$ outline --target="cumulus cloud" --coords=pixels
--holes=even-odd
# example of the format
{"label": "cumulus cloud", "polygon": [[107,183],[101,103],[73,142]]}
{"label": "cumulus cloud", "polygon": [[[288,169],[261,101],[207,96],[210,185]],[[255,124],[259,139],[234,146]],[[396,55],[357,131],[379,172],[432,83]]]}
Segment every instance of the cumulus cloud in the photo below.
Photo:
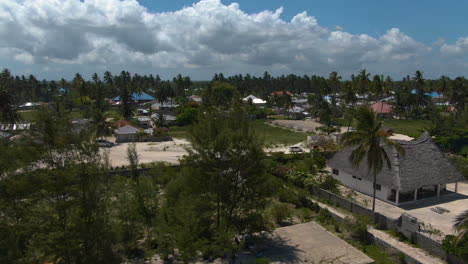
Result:
{"label": "cumulus cloud", "polygon": [[452,45],[448,44],[442,44],[440,50],[443,55],[450,56],[461,56],[468,55],[468,37],[464,37],[458,39],[455,44]]}
{"label": "cumulus cloud", "polygon": [[[247,69],[277,69],[284,72],[326,72],[330,70],[355,71],[362,67],[405,63],[410,66],[431,52],[431,48],[416,41],[396,28],[389,29],[383,36],[375,37],[364,34],[357,35],[346,32],[340,26],[332,30],[320,25],[315,17],[304,12],[296,15],[289,22],[280,18],[284,8],[251,14],[244,13],[236,3],[225,5],[219,0],[204,0],[174,12],[151,12],[134,0],[1,0],[0,5],[0,49],[12,59],[27,64],[92,65],[97,68],[108,65],[132,65],[136,67],[151,67],[161,69],[213,69],[230,72],[243,72]],[[468,51],[468,38],[459,40],[455,45],[443,45],[440,52],[452,55]]]}

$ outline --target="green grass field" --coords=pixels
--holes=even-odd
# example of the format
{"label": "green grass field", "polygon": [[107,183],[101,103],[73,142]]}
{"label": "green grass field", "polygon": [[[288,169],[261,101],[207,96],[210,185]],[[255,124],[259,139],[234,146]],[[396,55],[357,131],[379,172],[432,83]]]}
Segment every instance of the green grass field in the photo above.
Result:
{"label": "green grass field", "polygon": [[[266,146],[277,145],[281,144],[284,145],[289,145],[298,143],[306,140],[307,133],[295,132],[287,129],[275,127],[266,124],[264,120],[256,120],[251,122],[253,128],[264,141]],[[169,130],[171,135],[175,138],[182,138],[187,139],[190,131],[191,126],[172,126]]]}
{"label": "green grass field", "polygon": [[306,140],[307,134],[302,132],[295,132],[287,129],[276,127],[266,124],[264,120],[256,120],[252,121],[252,125],[256,132],[264,139],[266,146],[282,144],[287,145],[295,144]]}
{"label": "green grass field", "polygon": [[405,120],[389,119],[385,119],[384,122],[384,126],[392,128],[394,132],[395,133],[407,135],[415,138],[419,137],[424,131],[429,130],[430,130],[432,126],[431,121],[427,120]]}
{"label": "green grass field", "polygon": [[[34,122],[37,118],[37,111],[39,110],[29,110],[25,111],[19,111],[18,113],[20,117],[23,121],[32,122]],[[70,118],[77,118],[82,116],[78,109],[75,109],[70,112],[67,111],[68,115],[69,113]]]}
{"label": "green grass field", "polygon": [[[403,134],[412,137],[416,138],[420,136],[425,130],[429,130],[432,126],[431,121],[427,120],[413,120],[383,119],[383,127],[389,127],[393,129],[394,133]],[[337,119],[336,122],[337,123],[344,127],[348,127],[349,121],[344,119]],[[351,124],[354,125],[356,124]]]}

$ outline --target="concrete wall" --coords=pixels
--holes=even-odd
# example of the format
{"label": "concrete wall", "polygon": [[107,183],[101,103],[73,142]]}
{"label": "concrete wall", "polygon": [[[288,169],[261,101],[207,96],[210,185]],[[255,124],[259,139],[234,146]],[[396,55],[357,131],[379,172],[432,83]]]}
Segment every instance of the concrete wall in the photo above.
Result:
{"label": "concrete wall", "polygon": [[[348,210],[353,213],[368,216],[379,228],[388,229],[395,229],[404,234],[408,239],[412,239],[415,244],[419,247],[434,255],[447,260],[451,264],[467,264],[467,262],[455,256],[448,255],[443,248],[441,243],[420,232],[420,226],[421,224],[418,219],[406,214],[401,215],[399,219],[393,219],[379,213],[370,210],[343,197],[317,187],[313,187],[311,191],[315,195],[326,199],[339,206]],[[374,239],[370,232],[369,234],[375,243],[389,249],[399,251],[386,243],[386,242],[379,239]],[[405,260],[409,263],[421,263],[407,256]],[[342,220],[339,216],[332,214],[336,220],[340,221]]]}
{"label": "concrete wall", "polygon": [[[333,177],[341,182],[345,186],[354,190],[368,195],[373,196],[373,184],[372,182],[362,178],[353,178],[353,176],[343,171],[339,171],[339,175],[332,174]],[[391,190],[385,186],[381,186],[381,190],[376,190],[376,198],[383,200],[388,202],[388,198],[391,194]],[[379,184],[378,180],[376,184]]]}

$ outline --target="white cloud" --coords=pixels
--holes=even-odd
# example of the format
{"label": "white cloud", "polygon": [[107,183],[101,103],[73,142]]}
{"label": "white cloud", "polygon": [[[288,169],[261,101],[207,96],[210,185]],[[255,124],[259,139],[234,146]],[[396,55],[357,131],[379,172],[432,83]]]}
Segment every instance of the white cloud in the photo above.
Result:
{"label": "white cloud", "polygon": [[457,40],[455,44],[452,45],[448,44],[443,44],[440,49],[440,50],[443,55],[450,56],[461,56],[468,55],[468,37],[462,37]]}
{"label": "white cloud", "polygon": [[[288,22],[280,18],[284,8],[251,14],[244,13],[237,4],[223,5],[220,0],[202,0],[192,6],[183,8],[175,12],[154,13],[149,11],[135,0],[35,0],[1,0],[0,5],[0,50],[7,50],[10,58],[23,63],[35,63],[94,67],[98,69],[110,65],[120,65],[124,68],[146,68],[182,70],[187,69],[205,69],[229,72],[276,70],[282,73],[325,73],[336,69],[343,72],[351,72],[370,65],[376,70],[387,69],[386,64],[403,64],[407,67],[398,67],[394,72],[404,71],[420,64],[431,51],[430,47],[416,41],[396,28],[392,28],[379,38],[363,34],[357,35],[345,32],[341,26],[331,30],[320,25],[316,18],[304,12],[296,15]],[[451,45],[444,44],[441,48],[441,53],[454,54],[468,51],[468,38]]]}

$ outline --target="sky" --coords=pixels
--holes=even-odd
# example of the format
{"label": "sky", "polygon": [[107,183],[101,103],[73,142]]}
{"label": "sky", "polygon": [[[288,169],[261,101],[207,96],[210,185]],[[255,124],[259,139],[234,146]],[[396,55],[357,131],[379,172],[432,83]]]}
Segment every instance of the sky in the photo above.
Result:
{"label": "sky", "polygon": [[142,74],[158,74],[164,79],[169,79],[179,73],[190,76],[193,80],[210,80],[215,72],[227,75],[241,74],[262,75],[265,70],[274,75],[291,74],[326,75],[335,70],[346,80],[353,73],[365,68],[373,74],[389,75],[397,80],[418,70],[423,71],[426,78],[437,78],[442,75],[454,76],[465,76],[468,71],[468,20],[465,13],[468,8],[468,1],[446,0],[405,1],[401,0],[384,1],[366,0],[242,0],[170,0],[0,0],[0,68],[8,68],[15,74],[33,74],[39,78],[56,79],[62,78],[71,79],[76,72],[80,72],[88,79],[95,71],[102,75],[105,70],[118,74],[121,70]]}

